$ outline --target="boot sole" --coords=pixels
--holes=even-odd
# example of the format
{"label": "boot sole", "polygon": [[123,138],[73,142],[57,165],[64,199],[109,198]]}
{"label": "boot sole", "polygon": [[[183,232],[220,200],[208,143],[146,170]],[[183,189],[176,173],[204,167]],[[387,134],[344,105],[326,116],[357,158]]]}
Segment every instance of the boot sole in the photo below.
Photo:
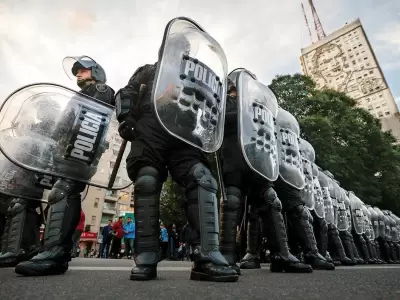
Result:
{"label": "boot sole", "polygon": [[235,282],[239,280],[239,275],[218,276],[211,276],[207,274],[193,271],[191,271],[190,280],[199,281],[203,281],[222,282]]}
{"label": "boot sole", "polygon": [[36,270],[23,267],[18,268],[18,265],[15,269],[15,273],[25,276],[44,276],[59,275],[63,275],[68,269],[68,268],[60,270],[55,269],[51,269],[44,272],[43,272]]}
{"label": "boot sole", "polygon": [[157,278],[157,276],[151,277],[143,275],[135,274],[136,275],[131,274],[130,276],[130,280],[135,281],[145,281],[156,280]]}

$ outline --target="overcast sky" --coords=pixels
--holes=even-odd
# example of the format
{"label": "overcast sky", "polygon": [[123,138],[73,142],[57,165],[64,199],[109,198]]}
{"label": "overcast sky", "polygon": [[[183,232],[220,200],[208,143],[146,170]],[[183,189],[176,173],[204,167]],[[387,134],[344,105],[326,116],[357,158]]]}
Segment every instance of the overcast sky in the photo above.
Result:
{"label": "overcast sky", "polygon": [[[268,84],[276,74],[296,73],[301,71],[299,57],[301,48],[309,45],[310,41],[300,6],[301,0],[249,0],[245,1],[225,0],[214,1],[208,0],[113,0],[0,0],[0,101],[17,88],[23,85],[36,82],[54,82],[77,89],[76,85],[65,75],[61,63],[63,58],[68,55],[87,55],[92,57],[105,68],[108,78],[108,84],[117,90],[125,85],[135,70],[143,64],[155,62],[165,26],[170,19],[179,16],[186,16],[195,20],[209,32],[222,46],[228,58],[229,70],[239,67],[246,67],[257,75],[259,79]],[[327,34],[360,17],[394,95],[400,100],[400,0],[313,0],[324,28]],[[308,0],[302,0],[308,15],[308,19],[313,31],[313,22]]]}

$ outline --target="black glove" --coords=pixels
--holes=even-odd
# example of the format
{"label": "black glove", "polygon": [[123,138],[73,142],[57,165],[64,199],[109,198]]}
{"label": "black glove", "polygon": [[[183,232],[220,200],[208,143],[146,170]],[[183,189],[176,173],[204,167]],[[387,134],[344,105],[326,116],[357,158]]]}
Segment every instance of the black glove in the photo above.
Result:
{"label": "black glove", "polygon": [[118,131],[121,137],[126,140],[129,141],[133,141],[134,139],[134,129],[136,122],[132,115],[128,115],[123,119],[118,128]]}

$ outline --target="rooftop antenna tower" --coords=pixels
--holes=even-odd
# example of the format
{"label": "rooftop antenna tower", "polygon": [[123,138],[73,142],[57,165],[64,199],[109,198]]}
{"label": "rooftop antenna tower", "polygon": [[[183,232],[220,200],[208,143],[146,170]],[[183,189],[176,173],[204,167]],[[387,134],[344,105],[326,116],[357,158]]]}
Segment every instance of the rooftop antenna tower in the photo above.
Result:
{"label": "rooftop antenna tower", "polygon": [[313,42],[312,34],[311,32],[307,17],[305,11],[303,4],[302,2],[301,4],[302,10],[304,17],[306,25],[308,29],[309,34],[311,42],[312,44]]}
{"label": "rooftop antenna tower", "polygon": [[327,36],[326,35],[322,26],[312,0],[309,0],[309,4],[311,8],[313,16],[315,26],[315,30],[317,34],[318,40],[320,40]]}

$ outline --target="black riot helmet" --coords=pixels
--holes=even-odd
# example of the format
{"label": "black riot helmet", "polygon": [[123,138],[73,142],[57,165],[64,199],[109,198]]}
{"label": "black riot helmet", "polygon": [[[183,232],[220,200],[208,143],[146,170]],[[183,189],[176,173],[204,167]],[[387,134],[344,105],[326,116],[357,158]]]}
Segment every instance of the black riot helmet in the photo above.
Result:
{"label": "black riot helmet", "polygon": [[63,59],[63,66],[64,70],[69,78],[76,81],[76,76],[79,69],[86,69],[91,71],[91,79],[87,79],[77,80],[77,85],[82,88],[88,80],[93,80],[97,82],[105,84],[107,80],[106,78],[106,74],[103,68],[93,59],[89,57],[84,55],[85,56],[68,56]]}
{"label": "black riot helmet", "polygon": [[256,79],[258,78],[252,73],[246,69],[244,68],[237,68],[233,70],[228,74],[228,86],[227,93],[229,94],[232,90],[236,90],[236,84],[237,78],[242,71],[245,70],[250,73],[253,78]]}

